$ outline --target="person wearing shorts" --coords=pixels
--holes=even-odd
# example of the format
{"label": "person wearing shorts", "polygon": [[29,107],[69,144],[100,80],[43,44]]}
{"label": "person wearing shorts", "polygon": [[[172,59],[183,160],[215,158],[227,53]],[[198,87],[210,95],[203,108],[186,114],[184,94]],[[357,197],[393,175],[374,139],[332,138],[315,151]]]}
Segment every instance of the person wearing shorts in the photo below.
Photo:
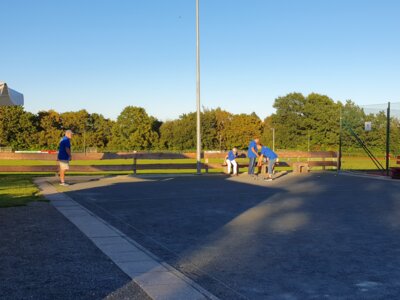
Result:
{"label": "person wearing shorts", "polygon": [[65,135],[61,140],[59,145],[59,149],[57,158],[59,163],[59,169],[60,185],[64,186],[68,186],[68,185],[65,181],[65,172],[70,169],[69,168],[69,163],[72,158],[71,152],[71,148],[70,139],[72,138],[72,134],[73,134],[71,130],[66,130]]}

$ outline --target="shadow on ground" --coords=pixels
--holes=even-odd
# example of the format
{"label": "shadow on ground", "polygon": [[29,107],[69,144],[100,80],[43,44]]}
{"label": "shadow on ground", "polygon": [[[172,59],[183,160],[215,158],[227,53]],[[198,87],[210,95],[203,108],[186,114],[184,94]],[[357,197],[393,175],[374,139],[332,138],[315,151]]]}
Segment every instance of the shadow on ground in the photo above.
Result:
{"label": "shadow on ground", "polygon": [[242,177],[233,179],[221,176],[179,177],[147,178],[131,182],[110,182],[104,186],[88,187],[78,184],[67,194],[210,291],[222,299],[272,299],[347,298],[360,299],[395,298],[400,295],[400,241],[399,237],[400,224],[399,183],[322,173],[301,176],[287,176],[271,183],[255,181]]}

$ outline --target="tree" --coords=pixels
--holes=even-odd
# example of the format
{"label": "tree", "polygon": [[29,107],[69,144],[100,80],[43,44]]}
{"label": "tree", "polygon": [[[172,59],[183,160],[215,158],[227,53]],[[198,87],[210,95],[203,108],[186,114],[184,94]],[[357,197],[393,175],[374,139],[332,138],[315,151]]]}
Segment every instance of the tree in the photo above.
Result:
{"label": "tree", "polygon": [[304,126],[307,133],[307,137],[309,144],[311,150],[329,150],[336,149],[339,141],[339,130],[340,106],[327,96],[313,93],[307,96],[304,106]]}
{"label": "tree", "polygon": [[306,100],[304,96],[300,93],[292,93],[276,99],[273,106],[276,110],[276,113],[272,115],[272,123],[275,129],[276,137],[276,144],[282,149],[296,149],[303,148],[306,143],[307,135],[305,121],[304,108]]}
{"label": "tree", "polygon": [[149,116],[143,108],[139,107],[128,106],[122,111],[112,129],[112,136],[110,144],[114,149],[129,150],[148,150],[157,145],[159,139],[157,132],[153,130],[155,119]]}
{"label": "tree", "polygon": [[262,123],[259,117],[255,113],[249,114],[241,114],[233,115],[229,127],[226,128],[227,139],[226,143],[228,148],[236,147],[240,149],[247,149],[249,142],[255,138],[261,136],[262,128]]}
{"label": "tree", "polygon": [[89,116],[88,121],[86,125],[86,143],[87,147],[96,147],[102,149],[106,149],[111,139],[112,131],[113,125],[114,127],[115,122],[109,119],[104,118],[101,114],[94,113]]}
{"label": "tree", "polygon": [[31,113],[25,112],[23,106],[2,106],[0,109],[0,146],[10,146],[14,149],[20,149],[18,150],[28,149],[35,146],[36,143],[35,140],[36,129],[34,125],[35,121],[35,116]]}
{"label": "tree", "polygon": [[62,136],[63,132],[61,120],[60,116],[57,112],[53,110],[47,111],[39,111],[37,119],[37,138],[40,149],[41,148],[54,150],[58,148],[59,142]]}

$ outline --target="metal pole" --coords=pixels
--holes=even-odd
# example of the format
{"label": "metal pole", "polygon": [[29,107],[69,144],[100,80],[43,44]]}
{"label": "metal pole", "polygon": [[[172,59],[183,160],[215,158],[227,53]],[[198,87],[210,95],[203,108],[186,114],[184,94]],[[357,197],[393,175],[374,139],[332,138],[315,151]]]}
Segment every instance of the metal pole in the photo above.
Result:
{"label": "metal pole", "polygon": [[274,152],[275,150],[275,128],[272,128],[273,137],[272,142],[272,146]]}
{"label": "metal pole", "polygon": [[84,153],[86,156],[86,128],[84,128],[83,143]]}
{"label": "metal pole", "polygon": [[196,155],[197,163],[197,174],[200,175],[201,173],[201,133],[200,110],[200,50],[199,21],[199,0],[196,0],[196,94],[197,116],[197,127],[196,125],[197,133],[197,151]]}
{"label": "metal pole", "polygon": [[340,108],[340,125],[339,140],[339,144],[338,159],[338,163],[337,168],[338,172],[341,171],[342,161],[342,108]]}
{"label": "metal pole", "polygon": [[390,102],[388,102],[387,115],[387,119],[386,138],[386,175],[389,176],[389,171],[390,153]]}

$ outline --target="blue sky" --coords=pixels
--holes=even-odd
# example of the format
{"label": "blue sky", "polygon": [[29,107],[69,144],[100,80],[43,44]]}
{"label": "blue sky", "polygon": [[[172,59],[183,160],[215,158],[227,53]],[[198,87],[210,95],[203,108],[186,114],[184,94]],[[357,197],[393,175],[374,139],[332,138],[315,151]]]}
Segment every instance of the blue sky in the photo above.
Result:
{"label": "blue sky", "polygon": [[[173,119],[184,113],[194,111],[196,106],[195,31],[195,0],[79,0],[60,1],[48,0],[0,0],[2,39],[0,50],[0,79],[25,95],[25,106],[28,111],[54,109],[60,112],[83,109],[115,119],[126,105],[143,106],[148,113],[162,120]],[[306,94],[313,92],[325,94],[336,100],[351,99],[359,104],[372,104],[390,101],[400,102],[399,80],[400,76],[400,1],[320,0],[200,0],[201,60],[201,105],[210,108],[220,107],[234,113],[250,113],[254,111],[263,118],[272,113],[274,99],[294,91]]]}

